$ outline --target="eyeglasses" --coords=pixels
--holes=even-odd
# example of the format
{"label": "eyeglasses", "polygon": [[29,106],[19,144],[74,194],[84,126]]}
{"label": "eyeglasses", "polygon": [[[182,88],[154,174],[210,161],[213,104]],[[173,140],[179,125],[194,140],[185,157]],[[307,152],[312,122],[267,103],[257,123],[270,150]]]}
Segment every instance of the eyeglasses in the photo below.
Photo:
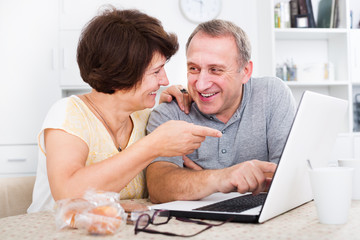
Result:
{"label": "eyeglasses", "polygon": [[154,234],[162,234],[168,236],[188,237],[192,237],[197,235],[215,226],[220,226],[232,220],[232,218],[218,224],[211,224],[206,222],[184,218],[177,218],[179,217],[175,218],[180,221],[193,223],[201,225],[205,225],[206,227],[198,232],[190,235],[174,234],[176,233],[158,231],[151,229],[147,229],[147,227],[151,224],[156,226],[157,225],[162,225],[168,223],[171,218],[170,213],[169,211],[162,210],[158,210],[154,212],[152,216],[146,213],[139,216],[136,222],[135,227],[135,234],[138,234],[140,232],[144,232]]}

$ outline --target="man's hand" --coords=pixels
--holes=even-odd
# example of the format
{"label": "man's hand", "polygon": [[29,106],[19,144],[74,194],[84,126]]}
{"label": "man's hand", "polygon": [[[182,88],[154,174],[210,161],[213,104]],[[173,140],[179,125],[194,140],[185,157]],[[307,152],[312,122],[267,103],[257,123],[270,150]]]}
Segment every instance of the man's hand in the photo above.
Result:
{"label": "man's hand", "polygon": [[186,89],[181,85],[173,85],[162,91],[160,96],[159,103],[170,102],[175,98],[177,102],[180,109],[187,114],[189,113],[192,100],[191,96],[187,93],[188,92],[184,93],[180,90]]}
{"label": "man's hand", "polygon": [[256,160],[251,160],[235,165],[231,167],[220,170],[220,179],[218,179],[219,191],[225,193],[233,191],[236,191],[240,193],[252,192],[255,195],[268,190],[272,179],[267,177],[265,174],[274,174],[277,165],[273,163]]}
{"label": "man's hand", "polygon": [[184,165],[187,168],[194,170],[203,170],[203,168],[198,165],[189,158],[188,157],[184,155],[183,157]]}

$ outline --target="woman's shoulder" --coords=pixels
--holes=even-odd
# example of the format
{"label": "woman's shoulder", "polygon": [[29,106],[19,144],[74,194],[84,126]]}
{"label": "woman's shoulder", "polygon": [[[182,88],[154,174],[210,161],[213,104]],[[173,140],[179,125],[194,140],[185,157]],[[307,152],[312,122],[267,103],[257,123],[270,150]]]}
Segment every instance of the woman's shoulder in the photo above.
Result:
{"label": "woman's shoulder", "polygon": [[59,99],[51,106],[50,111],[55,111],[63,109],[65,109],[70,106],[78,105],[81,100],[80,99],[80,98],[74,95],[68,97],[66,97]]}
{"label": "woman's shoulder", "polygon": [[131,116],[132,120],[136,126],[140,126],[143,127],[147,124],[151,111],[151,109],[145,109],[143,110],[137,111],[132,113]]}
{"label": "woman's shoulder", "polygon": [[48,127],[50,125],[61,125],[70,118],[74,120],[77,118],[83,118],[84,106],[82,106],[82,102],[81,99],[74,95],[68,97],[62,98],[56,101],[51,107],[47,114],[46,119],[45,117],[44,127]]}
{"label": "woman's shoulder", "polygon": [[145,109],[143,110],[137,111],[132,113],[131,116],[134,119],[136,119],[140,121],[147,121],[150,115],[151,111],[151,109]]}

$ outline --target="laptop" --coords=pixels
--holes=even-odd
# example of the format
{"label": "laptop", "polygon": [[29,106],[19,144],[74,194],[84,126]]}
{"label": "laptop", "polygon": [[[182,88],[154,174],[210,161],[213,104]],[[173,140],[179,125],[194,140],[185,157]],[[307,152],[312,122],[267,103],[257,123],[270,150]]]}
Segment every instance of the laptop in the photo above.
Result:
{"label": "laptop", "polygon": [[[155,210],[168,210],[171,216],[180,217],[225,221],[230,219],[234,222],[255,223],[261,223],[277,216],[312,200],[313,199],[308,172],[307,158],[309,159],[313,167],[323,167],[328,165],[334,143],[340,130],[340,126],[344,123],[348,105],[348,101],[309,91],[305,91],[302,96],[283,151],[268,192],[255,196],[250,193],[246,194],[241,194],[236,192],[228,193],[216,193],[197,201],[175,201],[163,204],[153,205],[151,208]],[[259,202],[252,206],[254,200]]]}

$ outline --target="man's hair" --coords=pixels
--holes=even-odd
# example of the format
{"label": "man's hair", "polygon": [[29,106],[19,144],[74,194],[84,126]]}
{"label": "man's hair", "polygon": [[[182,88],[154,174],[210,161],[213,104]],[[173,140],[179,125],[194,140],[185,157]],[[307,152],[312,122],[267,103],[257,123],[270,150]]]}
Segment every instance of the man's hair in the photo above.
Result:
{"label": "man's hair", "polygon": [[189,37],[186,46],[186,52],[192,39],[196,33],[201,32],[206,34],[212,37],[233,36],[235,40],[238,51],[238,55],[239,57],[238,61],[240,66],[244,66],[251,58],[251,45],[247,35],[242,29],[232,22],[218,19],[210,20],[211,21],[204,22],[198,25]]}
{"label": "man's hair", "polygon": [[111,94],[118,90],[128,90],[135,86],[140,82],[155,53],[158,53],[163,56],[168,60],[177,52],[179,46],[176,35],[172,33],[167,33],[158,19],[149,16],[137,10],[118,10],[112,7],[92,19],[85,27],[82,32],[79,41],[77,51],[77,61],[79,66],[82,79],[97,91]]}

